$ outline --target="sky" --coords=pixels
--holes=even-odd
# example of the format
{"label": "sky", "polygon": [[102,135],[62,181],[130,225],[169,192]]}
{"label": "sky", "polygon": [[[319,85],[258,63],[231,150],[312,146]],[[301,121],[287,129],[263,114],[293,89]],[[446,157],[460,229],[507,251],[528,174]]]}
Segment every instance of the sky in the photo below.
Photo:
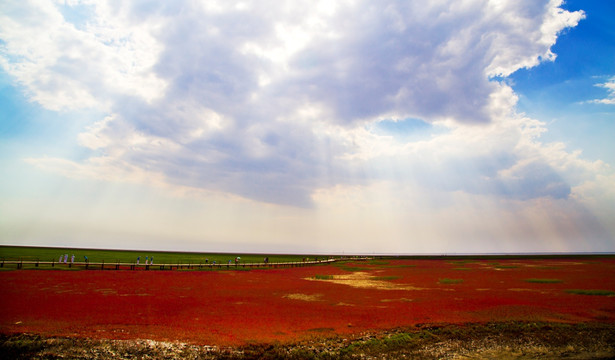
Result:
{"label": "sky", "polygon": [[0,3],[0,244],[11,245],[196,251],[201,252],[423,254],[573,252],[615,252],[615,2],[598,0],[570,1],[551,0],[331,1],[196,1],[8,0]]}

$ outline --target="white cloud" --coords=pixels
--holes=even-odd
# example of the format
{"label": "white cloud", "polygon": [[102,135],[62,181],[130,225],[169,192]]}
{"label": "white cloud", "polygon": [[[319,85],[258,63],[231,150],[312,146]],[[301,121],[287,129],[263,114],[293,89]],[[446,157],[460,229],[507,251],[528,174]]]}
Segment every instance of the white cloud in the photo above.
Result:
{"label": "white cloud", "polygon": [[67,21],[60,10],[64,6],[87,6],[82,4],[59,5],[49,1],[37,0],[2,2],[0,13],[0,37],[2,41],[0,63],[4,70],[15,78],[18,84],[24,87],[32,100],[51,110],[90,108],[110,109],[118,97],[136,96],[151,102],[163,94],[165,83],[150,70],[157,59],[160,47],[152,36],[151,29],[146,25],[134,25],[120,21],[124,19],[108,12],[103,6],[96,6],[97,13],[80,28]]}
{"label": "white cloud", "polygon": [[[594,165],[555,145],[541,144],[537,137],[544,125],[515,114],[516,95],[508,85],[490,79],[555,58],[550,49],[562,29],[576,25],[584,13],[560,10],[561,1],[529,1],[380,2],[346,1],[333,6],[309,1],[257,3],[207,2],[127,2],[119,1],[61,4],[39,1],[4,4],[0,13],[1,65],[28,93],[31,99],[50,109],[104,108],[110,115],[84,131],[76,141],[94,152],[89,159],[79,162],[57,159],[30,159],[32,163],[68,174],[135,181],[151,177],[173,186],[220,191],[259,201],[312,207],[319,191],[340,186],[366,186],[379,181],[395,181],[447,192],[459,191],[513,199],[568,198],[572,188],[593,177]],[[368,129],[386,119],[402,122],[412,117],[443,130],[425,138],[402,142],[394,135],[378,135]],[[66,12],[88,6],[87,17],[75,22]]]}
{"label": "white cloud", "polygon": [[596,99],[591,102],[595,102],[593,103],[611,104],[611,105],[615,104],[615,77],[612,77],[611,79],[604,83],[602,83],[595,86],[606,88],[607,92],[607,97],[602,99]]}

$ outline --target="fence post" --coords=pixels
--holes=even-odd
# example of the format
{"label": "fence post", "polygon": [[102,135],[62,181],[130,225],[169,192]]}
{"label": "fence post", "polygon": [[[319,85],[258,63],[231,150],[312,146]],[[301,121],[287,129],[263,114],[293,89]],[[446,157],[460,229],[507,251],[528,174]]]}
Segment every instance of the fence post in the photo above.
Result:
{"label": "fence post", "polygon": [[104,270],[104,260],[103,258],[101,265],[101,270]]}

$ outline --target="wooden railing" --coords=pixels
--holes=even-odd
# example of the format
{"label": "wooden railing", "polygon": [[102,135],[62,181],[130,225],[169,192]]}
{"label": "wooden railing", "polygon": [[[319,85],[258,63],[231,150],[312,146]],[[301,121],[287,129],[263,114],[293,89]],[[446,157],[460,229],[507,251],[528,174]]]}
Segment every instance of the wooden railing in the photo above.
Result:
{"label": "wooden railing", "polygon": [[370,258],[366,257],[344,257],[342,258],[332,258],[291,262],[273,262],[251,263],[234,262],[228,263],[174,263],[148,264],[132,262],[91,262],[87,261],[73,262],[68,261],[66,262],[30,260],[0,260],[0,268],[15,267],[16,269],[31,268],[38,268],[42,266],[54,268],[70,268],[112,270],[180,270],[203,269],[228,269],[251,268],[272,268],[295,267],[309,266],[332,263],[339,261],[356,260],[366,260]]}

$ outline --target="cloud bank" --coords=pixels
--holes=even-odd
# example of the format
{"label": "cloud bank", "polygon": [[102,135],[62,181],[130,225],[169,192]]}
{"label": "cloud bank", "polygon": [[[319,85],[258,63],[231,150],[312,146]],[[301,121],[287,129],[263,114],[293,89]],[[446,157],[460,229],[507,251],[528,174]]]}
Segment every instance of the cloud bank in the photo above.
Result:
{"label": "cloud bank", "polygon": [[[62,111],[94,106],[110,114],[80,135],[79,143],[94,151],[87,161],[72,164],[73,172],[111,174],[128,178],[144,171],[166,183],[226,192],[260,201],[309,207],[314,190],[341,184],[366,184],[378,177],[368,170],[388,161],[403,181],[430,183],[445,190],[486,191],[517,198],[568,197],[570,188],[535,141],[535,122],[514,114],[515,95],[507,84],[493,79],[556,57],[550,50],[561,30],[576,25],[584,13],[560,10],[561,1],[461,2],[384,2],[375,6],[367,2],[268,2],[192,2],[158,3],[22,1],[2,5],[2,66],[27,92],[31,99],[50,109]],[[403,121],[412,117],[448,129],[438,137],[414,143],[400,143],[364,130],[382,120]]]}

